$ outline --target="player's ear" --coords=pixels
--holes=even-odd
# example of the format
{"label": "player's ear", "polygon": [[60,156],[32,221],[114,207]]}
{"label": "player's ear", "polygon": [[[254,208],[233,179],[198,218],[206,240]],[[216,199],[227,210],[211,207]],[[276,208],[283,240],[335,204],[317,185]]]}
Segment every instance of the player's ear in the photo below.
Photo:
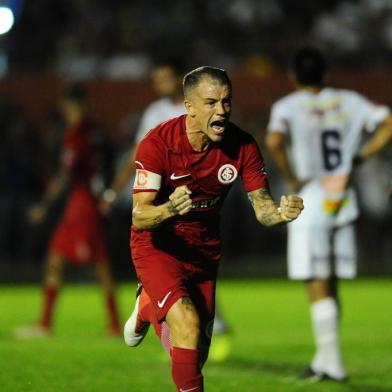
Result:
{"label": "player's ear", "polygon": [[189,116],[193,117],[195,116],[194,109],[192,102],[190,100],[186,99],[184,102],[186,110]]}

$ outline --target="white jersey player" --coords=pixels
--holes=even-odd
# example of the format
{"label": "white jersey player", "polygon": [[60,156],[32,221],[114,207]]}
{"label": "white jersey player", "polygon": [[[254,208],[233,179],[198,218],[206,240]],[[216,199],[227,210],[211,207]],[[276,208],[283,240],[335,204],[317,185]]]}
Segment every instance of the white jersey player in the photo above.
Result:
{"label": "white jersey player", "polygon": [[153,128],[158,124],[162,122],[181,115],[185,113],[185,108],[181,93],[181,98],[178,102],[168,97],[164,97],[153,102],[147,107],[142,116],[138,130],[135,137],[135,143],[139,143],[140,140],[145,136],[147,132]]}
{"label": "white jersey player", "polygon": [[[282,98],[273,105],[268,126],[267,145],[279,168],[286,177],[289,187],[299,191],[299,195],[303,198],[305,208],[300,219],[288,225],[288,272],[290,279],[306,280],[311,302],[311,310],[317,348],[316,354],[306,375],[318,379],[330,378],[344,381],[346,373],[341,361],[337,330],[338,312],[336,278],[353,278],[356,274],[356,249],[353,223],[358,215],[356,195],[349,182],[354,160],[366,159],[380,150],[392,140],[392,119],[388,108],[371,102],[363,96],[353,91],[324,87],[323,82],[325,63],[322,53],[309,47],[297,52],[293,62],[293,76],[297,91]],[[363,129],[375,133],[365,146],[360,147]],[[331,258],[336,264],[331,266]]]}
{"label": "white jersey player", "polygon": [[101,204],[101,211],[106,214],[117,199],[121,192],[127,189],[127,199],[129,199],[129,191],[133,182],[132,177],[134,173],[134,168],[130,166],[130,162],[134,162],[134,158],[137,146],[139,142],[149,130],[153,128],[159,123],[180,115],[185,114],[185,109],[182,90],[182,84],[183,68],[181,64],[174,62],[163,63],[154,68],[151,76],[153,87],[160,98],[150,104],[143,113],[135,137],[128,154],[129,157],[119,169],[110,187],[104,192]]}

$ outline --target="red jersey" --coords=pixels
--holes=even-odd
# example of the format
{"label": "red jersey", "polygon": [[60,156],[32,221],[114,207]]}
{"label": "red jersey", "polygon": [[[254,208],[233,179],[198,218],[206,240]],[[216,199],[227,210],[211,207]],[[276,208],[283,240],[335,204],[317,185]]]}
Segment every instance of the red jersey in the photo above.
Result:
{"label": "red jersey", "polygon": [[[146,135],[139,144],[135,158],[137,171],[133,193],[153,191],[158,192],[156,205],[166,202],[169,196],[178,186],[185,185],[191,190],[192,210],[186,215],[173,217],[154,229],[139,231],[133,225],[131,236],[131,245],[133,259],[156,253],[167,252],[179,260],[191,262],[202,262],[206,260],[218,260],[220,256],[219,211],[224,200],[237,177],[241,177],[246,193],[266,186],[266,177],[263,159],[254,138],[240,129],[232,123],[228,124],[224,139],[217,143],[212,143],[202,152],[194,151],[186,135],[185,115],[160,124]],[[154,177],[153,181],[148,181],[149,171]],[[151,187],[150,184],[158,182],[158,186]]]}
{"label": "red jersey", "polygon": [[90,187],[91,180],[97,169],[97,165],[96,158],[97,158],[96,147],[93,141],[93,129],[87,122],[81,122],[81,123],[69,129],[65,134],[61,162],[64,168],[70,171],[71,175],[71,191],[78,187],[83,186]]}

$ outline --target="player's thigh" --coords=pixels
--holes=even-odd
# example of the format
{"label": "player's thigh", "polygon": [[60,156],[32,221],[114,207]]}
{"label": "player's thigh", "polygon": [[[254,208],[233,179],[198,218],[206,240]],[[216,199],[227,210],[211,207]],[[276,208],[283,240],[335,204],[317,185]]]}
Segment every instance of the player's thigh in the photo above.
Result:
{"label": "player's thigh", "polygon": [[349,279],[355,277],[357,272],[357,253],[356,236],[354,223],[350,224],[336,228],[334,232],[333,240],[333,244],[335,263],[335,271],[336,275],[340,278],[345,278]]}
{"label": "player's thigh", "polygon": [[315,226],[304,225],[293,222],[288,226],[288,274],[291,279],[305,280],[315,278],[328,278],[331,274],[331,267],[330,262],[332,250],[331,247],[331,230],[327,227],[321,225]]}
{"label": "player's thigh", "polygon": [[141,282],[146,292],[149,296],[153,305],[157,319],[160,322],[164,320],[170,308],[182,297],[191,297],[186,283],[188,278],[187,273],[182,263],[170,256],[162,252],[163,253],[156,253],[146,256],[133,259],[134,264],[139,281]]}

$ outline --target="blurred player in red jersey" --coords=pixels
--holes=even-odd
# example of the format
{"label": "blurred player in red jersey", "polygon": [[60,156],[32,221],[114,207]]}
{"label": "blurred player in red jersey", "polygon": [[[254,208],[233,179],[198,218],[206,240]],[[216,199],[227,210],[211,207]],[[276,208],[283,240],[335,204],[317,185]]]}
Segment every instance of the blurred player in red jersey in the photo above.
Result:
{"label": "blurred player in red jersey", "polygon": [[120,326],[115,298],[115,289],[109,266],[107,249],[97,200],[92,191],[92,181],[97,172],[97,146],[95,142],[95,129],[85,118],[87,99],[85,92],[80,86],[74,86],[67,91],[61,102],[61,110],[64,116],[67,129],[65,133],[60,164],[60,170],[50,183],[46,193],[41,202],[31,212],[31,217],[34,222],[41,222],[46,214],[48,209],[59,197],[67,192],[66,205],[50,242],[46,263],[43,292],[43,306],[40,320],[36,326],[18,328],[16,332],[19,338],[47,336],[52,331],[52,317],[58,292],[60,287],[64,262],[68,261],[75,265],[81,266],[93,262],[104,292],[109,319],[108,330],[111,334],[119,334]]}
{"label": "blurred player in red jersey", "polygon": [[133,225],[131,231],[131,245],[133,261],[141,284],[138,288],[135,308],[124,328],[124,340],[130,346],[137,346],[146,334],[150,324],[154,325],[156,332],[170,354],[172,363],[172,376],[178,391],[203,391],[203,378],[201,369],[207,358],[214,319],[215,301],[215,287],[220,256],[219,212],[223,202],[235,180],[240,176],[253,206],[256,217],[261,224],[271,226],[291,221],[299,215],[303,207],[301,199],[295,196],[282,197],[280,206],[276,205],[269,192],[262,156],[254,139],[230,122],[232,92],[230,79],[224,70],[212,67],[201,67],[184,76],[183,86],[187,115],[183,115],[162,123],[149,132],[140,142],[136,155],[136,177],[133,189]]}

